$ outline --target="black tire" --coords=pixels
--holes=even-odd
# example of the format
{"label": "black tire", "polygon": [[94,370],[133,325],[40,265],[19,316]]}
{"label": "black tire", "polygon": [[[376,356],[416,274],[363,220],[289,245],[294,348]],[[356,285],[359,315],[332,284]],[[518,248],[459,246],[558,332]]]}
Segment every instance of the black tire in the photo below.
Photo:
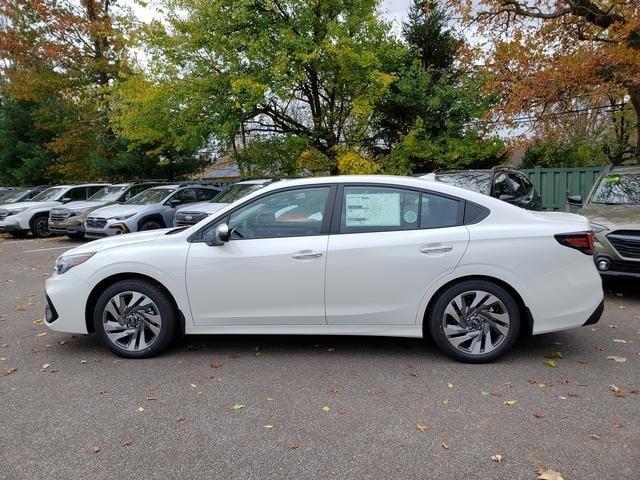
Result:
{"label": "black tire", "polygon": [[140,224],[139,231],[143,231],[159,229],[163,228],[163,225],[159,222],[155,220],[148,220],[144,221]]}
{"label": "black tire", "polygon": [[[512,347],[518,337],[520,329],[520,314],[518,306],[512,295],[502,287],[489,281],[479,280],[467,280],[453,285],[441,292],[430,310],[427,320],[429,333],[436,344],[444,353],[459,361],[467,363],[482,363],[491,362],[505,353]],[[469,292],[475,291],[487,292],[497,298],[502,304],[499,308],[504,307],[509,321],[507,333],[500,338],[498,343],[493,350],[487,352],[473,353],[463,351],[461,347],[454,346],[449,340],[445,330],[445,310],[454,299]],[[474,321],[482,320],[482,316],[476,317]],[[482,348],[486,347],[485,342],[481,341]],[[494,335],[499,332],[494,332],[489,336]],[[463,333],[457,338],[462,338]],[[477,328],[482,329],[483,325]]]}
{"label": "black tire", "polygon": [[[175,336],[177,321],[177,313],[171,300],[165,292],[150,282],[135,279],[133,280],[124,280],[116,283],[107,288],[99,297],[94,308],[93,319],[95,332],[104,345],[113,352],[122,357],[135,359],[152,357],[160,353],[170,345]],[[103,320],[103,315],[109,301],[114,297],[125,292],[134,292],[142,294],[152,301],[156,306],[161,319],[160,330],[155,339],[147,347],[136,350],[127,349],[115,343],[108,337]]]}
{"label": "black tire", "polygon": [[38,214],[31,219],[29,224],[32,235],[37,238],[46,238],[52,235],[48,228],[48,214]]}
{"label": "black tire", "polygon": [[29,231],[30,230],[19,230],[15,231],[11,231],[10,234],[12,236],[15,238],[20,239],[24,238],[28,235]]}
{"label": "black tire", "polygon": [[85,234],[84,232],[80,232],[78,233],[67,233],[66,236],[71,239],[74,240],[80,240],[84,238]]}

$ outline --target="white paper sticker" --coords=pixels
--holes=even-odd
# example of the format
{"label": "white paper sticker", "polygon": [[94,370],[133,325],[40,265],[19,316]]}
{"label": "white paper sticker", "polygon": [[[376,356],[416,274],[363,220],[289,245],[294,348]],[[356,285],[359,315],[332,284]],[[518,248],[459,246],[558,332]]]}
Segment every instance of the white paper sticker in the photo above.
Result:
{"label": "white paper sticker", "polygon": [[389,193],[346,193],[346,227],[365,226],[401,226],[400,203],[400,192],[391,192]]}

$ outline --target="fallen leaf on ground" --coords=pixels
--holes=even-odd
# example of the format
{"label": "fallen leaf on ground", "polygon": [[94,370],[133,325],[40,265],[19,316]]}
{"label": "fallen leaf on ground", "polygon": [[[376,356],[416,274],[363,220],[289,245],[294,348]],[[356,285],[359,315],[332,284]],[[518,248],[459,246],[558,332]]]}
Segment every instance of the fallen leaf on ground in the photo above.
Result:
{"label": "fallen leaf on ground", "polygon": [[93,453],[98,453],[103,449],[100,447],[93,447],[92,449]]}
{"label": "fallen leaf on ground", "polygon": [[238,359],[240,358],[240,354],[238,353],[234,353],[229,356],[229,358],[234,359]]}
{"label": "fallen leaf on ground", "polygon": [[544,416],[545,415],[540,412],[536,411],[535,410],[532,414],[534,417],[539,418],[543,418]]}
{"label": "fallen leaf on ground", "polygon": [[324,412],[328,412],[330,411],[330,407],[328,405],[324,405],[322,408],[322,409]]}
{"label": "fallen leaf on ground", "polygon": [[3,371],[3,376],[7,376],[11,375],[17,371],[17,368],[10,368]]}
{"label": "fallen leaf on ground", "polygon": [[192,384],[189,385],[193,388],[197,388],[197,385],[192,383]]}
{"label": "fallen leaf on ground", "polygon": [[371,388],[367,390],[369,396],[373,396],[376,395],[376,391],[373,389]]}
{"label": "fallen leaf on ground", "polygon": [[492,460],[500,464],[503,459],[502,455],[498,454],[496,454],[491,456],[491,460]]}
{"label": "fallen leaf on ground", "polygon": [[212,361],[211,366],[212,368],[216,368],[216,369],[221,367],[222,365],[222,364],[216,361]]}
{"label": "fallen leaf on ground", "polygon": [[580,360],[576,363],[584,365],[588,364],[588,361],[584,360]]}
{"label": "fallen leaf on ground", "polygon": [[176,422],[181,422],[185,421],[184,417],[180,416],[179,415],[176,419]]}
{"label": "fallen leaf on ground", "polygon": [[44,323],[44,320],[40,318],[33,321],[33,323],[37,325],[40,325]]}
{"label": "fallen leaf on ground", "polygon": [[138,408],[138,412],[142,412],[144,411],[144,407],[141,406]]}
{"label": "fallen leaf on ground", "polygon": [[273,428],[273,425],[269,424],[265,425],[264,424],[264,428],[269,429]]}
{"label": "fallen leaf on ground", "polygon": [[509,405],[511,406],[516,404],[518,402],[515,400],[507,400],[503,402],[505,405]]}
{"label": "fallen leaf on ground", "polygon": [[14,308],[16,309],[14,310],[21,311],[25,310],[26,307],[24,305],[20,304],[16,304]]}
{"label": "fallen leaf on ground", "polygon": [[556,351],[558,352],[554,352],[548,355],[547,354],[547,358],[563,359],[564,357],[562,353],[563,352]]}
{"label": "fallen leaf on ground", "polygon": [[485,390],[482,390],[480,391],[481,395],[488,396],[490,393],[489,392]]}
{"label": "fallen leaf on ground", "polygon": [[133,444],[133,440],[131,439],[129,439],[127,440],[121,444],[122,447],[129,446],[131,446]]}
{"label": "fallen leaf on ground", "polygon": [[40,333],[39,333],[35,336],[40,337],[47,335],[46,334],[46,332],[42,332]]}
{"label": "fallen leaf on ground", "polygon": [[451,383],[448,383],[448,387],[449,389],[453,389],[454,387],[455,386]]}
{"label": "fallen leaf on ground", "polygon": [[545,470],[539,475],[538,480],[564,480],[564,477],[558,472],[554,470]]}
{"label": "fallen leaf on ground", "polygon": [[329,393],[334,394],[339,394],[340,392],[340,390],[336,388],[331,388],[330,390],[329,388]]}
{"label": "fallen leaf on ground", "polygon": [[416,429],[417,429],[422,432],[424,432],[428,429],[428,425],[420,423],[419,423],[417,424],[416,425]]}
{"label": "fallen leaf on ground", "polygon": [[299,444],[294,442],[295,443],[291,443],[289,446],[290,449],[297,449],[301,446]]}
{"label": "fallen leaf on ground", "polygon": [[237,403],[233,405],[233,409],[235,410],[239,410],[245,408],[246,406],[246,405],[241,403]]}
{"label": "fallen leaf on ground", "polygon": [[623,427],[624,425],[624,423],[622,421],[618,420],[614,420],[613,424],[615,428],[619,429]]}
{"label": "fallen leaf on ground", "polygon": [[41,371],[44,371],[50,367],[50,366],[51,365],[46,363],[41,366]]}
{"label": "fallen leaf on ground", "polygon": [[590,434],[590,436],[592,439],[600,440],[601,437],[597,434],[594,433]]}
{"label": "fallen leaf on ground", "polygon": [[547,366],[552,368],[556,368],[557,367],[557,363],[553,360],[549,359],[550,360],[545,360],[544,363]]}
{"label": "fallen leaf on ground", "polygon": [[347,412],[347,410],[345,409],[339,409],[338,408],[337,413],[341,415],[345,415]]}
{"label": "fallen leaf on ground", "polygon": [[614,342],[619,343],[623,343],[623,344],[627,343],[627,341],[623,339],[613,339]]}
{"label": "fallen leaf on ground", "polygon": [[148,401],[153,401],[157,400],[157,398],[152,396],[147,396],[145,399]]}
{"label": "fallen leaf on ground", "polygon": [[441,448],[448,449],[449,449],[449,444],[445,442],[442,442],[441,446],[443,447]]}
{"label": "fallen leaf on ground", "polygon": [[612,360],[615,362],[620,363],[626,362],[627,361],[626,357],[612,356],[607,356],[607,359]]}

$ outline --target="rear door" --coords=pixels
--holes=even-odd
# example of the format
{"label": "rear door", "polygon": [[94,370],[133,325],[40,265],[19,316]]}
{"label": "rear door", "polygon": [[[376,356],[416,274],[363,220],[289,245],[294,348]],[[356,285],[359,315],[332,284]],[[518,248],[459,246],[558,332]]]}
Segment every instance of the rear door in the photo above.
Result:
{"label": "rear door", "polygon": [[326,312],[328,324],[414,324],[419,305],[430,285],[437,279],[453,270],[459,262],[468,244],[469,236],[467,229],[462,225],[463,202],[458,199],[429,192],[388,186],[346,184],[338,190],[338,205],[334,213],[327,255],[326,290]]}

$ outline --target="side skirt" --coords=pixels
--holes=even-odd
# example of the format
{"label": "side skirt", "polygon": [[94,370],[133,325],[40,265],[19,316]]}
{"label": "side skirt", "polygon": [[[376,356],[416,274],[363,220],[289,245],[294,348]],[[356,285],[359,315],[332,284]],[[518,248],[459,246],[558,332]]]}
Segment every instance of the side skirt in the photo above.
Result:
{"label": "side skirt", "polygon": [[422,325],[410,325],[258,325],[236,326],[200,326],[186,325],[185,334],[215,334],[219,335],[228,334],[277,335],[342,335],[365,336],[378,336],[422,338]]}

